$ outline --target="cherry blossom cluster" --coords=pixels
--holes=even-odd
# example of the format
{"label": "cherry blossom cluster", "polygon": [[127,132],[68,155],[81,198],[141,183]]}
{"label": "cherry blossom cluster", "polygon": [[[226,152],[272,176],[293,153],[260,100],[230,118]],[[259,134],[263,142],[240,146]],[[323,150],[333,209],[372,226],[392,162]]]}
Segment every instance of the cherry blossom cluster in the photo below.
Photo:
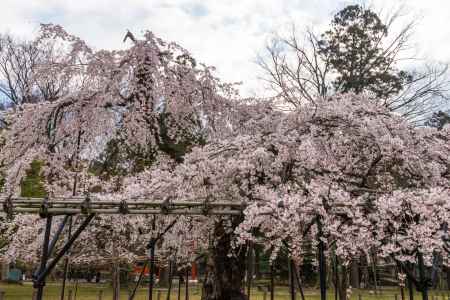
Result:
{"label": "cherry blossom cluster", "polygon": [[[169,258],[185,263],[195,260],[199,252],[211,250],[217,242],[210,234],[219,226],[236,237],[235,245],[251,242],[262,243],[274,258],[283,247],[298,261],[302,260],[306,244],[316,245],[320,241],[344,260],[360,252],[373,251],[401,262],[414,261],[419,252],[428,264],[436,253],[445,256],[444,261],[448,264],[448,224],[450,208],[450,129],[416,128],[378,103],[362,95],[345,94],[306,103],[293,111],[281,112],[269,101],[239,99],[232,85],[222,83],[212,75],[212,68],[198,64],[186,50],[173,43],[167,43],[148,32],[127,49],[119,51],[93,51],[81,40],[67,33],[59,26],[45,25],[41,38],[60,39],[72,48],[57,62],[60,70],[77,68],[72,91],[56,100],[21,106],[8,115],[8,128],[1,134],[4,141],[0,154],[6,176],[6,193],[17,194],[26,169],[33,160],[42,160],[46,187],[51,197],[87,193],[98,199],[112,200],[149,199],[210,202],[231,201],[242,205],[243,215],[230,217],[210,216],[186,217],[98,216],[73,249],[74,261],[85,262],[112,259],[130,261],[143,254],[147,241],[175,222],[158,245],[159,251]],[[16,217],[17,230],[9,249],[10,257],[33,261],[39,251],[42,220],[29,216]]]}
{"label": "cherry blossom cluster", "polygon": [[[4,194],[9,195],[20,195],[20,183],[25,176],[31,162],[37,160],[43,162],[42,174],[49,197],[56,197],[89,194],[99,200],[129,200],[139,193],[140,183],[135,181],[136,175],[143,176],[159,165],[169,167],[180,162],[184,153],[197,144],[204,143],[210,138],[230,131],[228,118],[237,110],[231,100],[237,96],[232,84],[224,84],[212,75],[213,68],[198,64],[187,51],[174,43],[166,43],[149,32],[145,33],[142,40],[135,40],[128,49],[119,51],[93,50],[82,40],[68,33],[60,26],[48,24],[42,26],[35,43],[56,50],[38,69],[42,78],[63,78],[70,81],[69,90],[55,99],[16,107],[7,113],[7,128],[2,133],[3,142],[0,154],[5,176]],[[97,216],[72,252],[74,262],[98,262],[103,259],[120,258],[129,261],[144,253],[149,239],[163,231],[173,218],[161,215],[155,222],[144,216],[114,217]],[[17,216],[14,222],[15,231],[8,252],[10,258],[35,261],[39,255],[43,234],[43,220],[33,216]],[[175,249],[169,241],[167,248],[170,255],[187,256],[192,250]],[[170,234],[180,228],[188,228],[193,226],[190,220],[179,218]],[[177,240],[188,245],[197,244],[195,238]],[[76,219],[77,224],[82,220]]]}

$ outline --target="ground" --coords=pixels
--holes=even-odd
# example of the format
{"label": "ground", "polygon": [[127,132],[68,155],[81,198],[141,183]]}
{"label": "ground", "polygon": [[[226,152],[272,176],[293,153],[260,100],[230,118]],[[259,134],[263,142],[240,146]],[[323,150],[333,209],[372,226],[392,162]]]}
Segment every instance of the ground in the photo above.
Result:
{"label": "ground", "polygon": [[[93,284],[80,284],[76,288],[74,284],[70,284],[68,289],[72,290],[72,300],[98,300],[99,291],[103,290],[103,300],[110,300],[112,294],[109,286]],[[5,300],[27,300],[31,299],[32,291],[32,287],[31,283],[26,283],[22,285],[12,284],[0,284],[0,290],[5,292]],[[399,289],[389,288],[382,290],[381,294],[376,295],[371,292],[366,290],[362,291],[354,289],[352,293],[351,300],[401,300]],[[60,300],[60,293],[59,284],[55,283],[48,283],[46,289],[45,300]],[[430,300],[450,300],[450,291],[440,291],[436,290],[431,292]],[[276,287],[276,300],[286,300],[290,299],[288,292],[286,287]],[[200,290],[198,286],[190,286],[191,291],[189,296],[189,300],[200,300]],[[305,291],[306,300],[319,300],[319,291],[309,289]],[[162,289],[154,292],[154,300],[166,300],[167,291]],[[264,300],[264,295],[262,291],[254,289],[251,296],[251,300]],[[147,299],[147,290],[142,287],[134,300],[143,300]],[[177,300],[177,289],[172,291],[172,300]],[[122,299],[127,299],[128,292],[123,289]],[[329,300],[334,299],[334,295],[331,290],[328,297]],[[418,300],[422,299],[417,292],[415,298]],[[181,299],[185,299],[184,294],[184,290],[182,290]],[[266,294],[266,300],[269,300],[270,295]],[[299,293],[296,299],[300,299]],[[361,299],[358,298],[361,294]]]}

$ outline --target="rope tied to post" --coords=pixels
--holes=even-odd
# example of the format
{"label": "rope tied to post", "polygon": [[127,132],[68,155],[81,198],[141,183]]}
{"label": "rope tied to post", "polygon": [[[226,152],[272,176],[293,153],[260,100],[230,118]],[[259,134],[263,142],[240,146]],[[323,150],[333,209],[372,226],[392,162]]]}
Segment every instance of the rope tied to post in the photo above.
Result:
{"label": "rope tied to post", "polygon": [[243,213],[244,215],[244,211],[247,207],[247,203],[244,199],[241,203],[240,211],[242,215]]}
{"label": "rope tied to post", "polygon": [[209,198],[211,197],[209,196],[204,200],[203,205],[201,211],[204,216],[207,216],[209,213],[211,209],[210,202]]}
{"label": "rope tied to post", "polygon": [[12,194],[11,194],[4,200],[3,205],[3,210],[6,214],[7,217],[10,221],[13,217],[13,207],[12,198]]}
{"label": "rope tied to post", "polygon": [[87,195],[84,200],[81,204],[81,213],[86,215],[91,213],[92,209],[92,203],[89,195]]}
{"label": "rope tied to post", "polygon": [[168,215],[172,206],[170,201],[171,197],[169,196],[163,200],[163,201],[160,206],[161,212],[164,215]]}
{"label": "rope tied to post", "polygon": [[43,200],[40,206],[39,211],[39,215],[41,218],[45,218],[48,217],[49,213],[48,211],[50,207],[49,198],[47,195]]}
{"label": "rope tied to post", "polygon": [[122,200],[119,205],[119,212],[122,214],[128,214],[129,212],[129,208],[127,203],[126,200]]}

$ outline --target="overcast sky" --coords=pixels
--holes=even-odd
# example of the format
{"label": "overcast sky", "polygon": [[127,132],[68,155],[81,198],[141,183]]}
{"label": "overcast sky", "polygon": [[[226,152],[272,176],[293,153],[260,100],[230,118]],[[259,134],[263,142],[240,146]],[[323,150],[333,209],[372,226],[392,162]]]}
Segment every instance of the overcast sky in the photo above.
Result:
{"label": "overcast sky", "polygon": [[[298,29],[309,25],[319,30],[328,24],[332,15],[345,5],[362,1],[319,0],[167,0],[1,0],[0,19],[0,31],[16,34],[22,37],[29,37],[36,32],[39,23],[55,23],[63,25],[68,31],[81,37],[96,49],[124,47],[122,40],[128,28],[137,34],[147,29],[166,40],[177,42],[190,51],[197,60],[217,67],[218,75],[225,81],[243,81],[242,91],[246,96],[255,91],[260,92],[260,84],[257,80],[258,68],[254,62],[257,55],[274,32],[281,31],[294,21]],[[421,19],[413,39],[421,55],[440,61],[450,61],[450,0],[374,0],[369,3],[378,10],[383,9],[388,12],[402,5],[410,15]]]}

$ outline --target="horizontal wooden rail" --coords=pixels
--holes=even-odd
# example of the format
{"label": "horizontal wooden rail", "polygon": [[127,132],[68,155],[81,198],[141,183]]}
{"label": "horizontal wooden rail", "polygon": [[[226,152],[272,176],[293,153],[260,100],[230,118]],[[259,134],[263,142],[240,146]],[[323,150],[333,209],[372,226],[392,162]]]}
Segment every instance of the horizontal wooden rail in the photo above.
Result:
{"label": "horizontal wooden rail", "polygon": [[105,201],[89,197],[83,198],[78,197],[56,198],[49,199],[45,198],[3,197],[0,197],[0,211],[9,215],[18,214],[40,214],[41,216],[54,215],[99,214],[129,214],[154,215],[158,214],[169,215],[240,215],[245,207],[245,203],[218,201],[176,201],[162,200],[133,199],[118,201]]}

